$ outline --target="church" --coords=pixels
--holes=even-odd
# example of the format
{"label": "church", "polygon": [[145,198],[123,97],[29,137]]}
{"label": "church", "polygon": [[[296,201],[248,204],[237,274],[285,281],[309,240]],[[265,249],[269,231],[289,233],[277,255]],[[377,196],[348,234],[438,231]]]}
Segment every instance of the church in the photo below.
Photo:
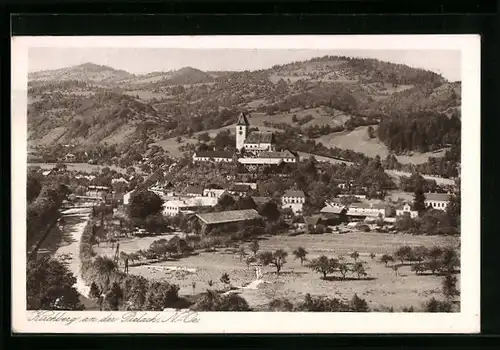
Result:
{"label": "church", "polygon": [[257,152],[270,151],[272,152],[275,151],[275,140],[273,132],[250,131],[250,125],[248,121],[247,116],[243,113],[241,113],[236,124],[236,149],[241,152],[244,148],[245,151]]}

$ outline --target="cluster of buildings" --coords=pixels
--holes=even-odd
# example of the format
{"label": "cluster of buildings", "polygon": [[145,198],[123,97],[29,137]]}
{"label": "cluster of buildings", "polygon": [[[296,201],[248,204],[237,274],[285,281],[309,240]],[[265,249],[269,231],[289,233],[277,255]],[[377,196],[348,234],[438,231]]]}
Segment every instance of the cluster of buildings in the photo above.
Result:
{"label": "cluster of buildings", "polygon": [[250,124],[246,115],[241,113],[236,124],[236,153],[225,151],[210,151],[196,152],[193,156],[193,162],[239,163],[249,167],[250,169],[265,165],[280,165],[286,163],[297,163],[299,158],[297,154],[289,150],[280,151],[276,151],[276,142],[274,133],[262,131],[250,131]]}
{"label": "cluster of buildings", "polygon": [[[383,218],[388,221],[391,221],[387,217],[387,210],[392,206],[388,203],[380,202],[371,202],[365,201],[365,198],[359,197],[355,197],[361,202],[358,202],[347,204],[339,197],[327,202],[325,206],[321,209],[320,213],[325,214],[344,214],[351,220]],[[425,193],[425,206],[431,208],[445,211],[450,201],[450,195],[445,193]],[[395,206],[396,216],[402,216],[407,215],[412,218],[416,218],[418,216],[418,212],[412,209],[412,203],[405,201]]]}

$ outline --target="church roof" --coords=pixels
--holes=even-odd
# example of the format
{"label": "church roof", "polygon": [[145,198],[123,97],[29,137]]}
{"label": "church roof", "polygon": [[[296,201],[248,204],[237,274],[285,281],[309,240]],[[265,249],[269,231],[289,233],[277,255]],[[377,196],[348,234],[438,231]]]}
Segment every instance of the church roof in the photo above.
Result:
{"label": "church roof", "polygon": [[242,112],[239,116],[237,121],[237,125],[244,125],[249,126],[249,123],[247,118],[245,114]]}
{"label": "church roof", "polygon": [[246,145],[247,144],[254,144],[267,143],[271,143],[274,141],[273,134],[272,132],[266,132],[254,131],[249,134],[245,140]]}

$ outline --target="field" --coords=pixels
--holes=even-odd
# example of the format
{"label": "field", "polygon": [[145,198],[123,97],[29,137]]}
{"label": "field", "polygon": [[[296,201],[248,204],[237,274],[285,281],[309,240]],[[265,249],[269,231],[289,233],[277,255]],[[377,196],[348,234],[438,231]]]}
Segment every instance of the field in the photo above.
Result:
{"label": "field", "polygon": [[[347,131],[329,134],[320,137],[315,141],[323,143],[327,147],[336,147],[344,149],[350,149],[354,151],[363,153],[370,157],[380,156],[384,160],[389,153],[387,146],[381,142],[378,138],[370,139],[367,132],[368,126],[361,126],[352,131]],[[445,150],[435,153],[431,152],[421,153],[415,152],[411,155],[397,155],[396,157],[401,164],[418,164],[425,163],[429,157],[440,157],[444,156]]]}
{"label": "field", "polygon": [[[239,292],[253,308],[260,309],[275,297],[286,297],[293,301],[303,300],[305,294],[330,296],[348,300],[356,293],[361,297],[366,299],[372,309],[381,310],[392,306],[397,311],[404,307],[414,306],[417,310],[430,297],[442,298],[441,289],[442,277],[433,275],[416,275],[410,270],[410,266],[403,266],[399,269],[397,277],[393,270],[378,261],[383,253],[392,253],[402,245],[431,247],[435,245],[456,247],[460,239],[451,237],[414,236],[399,234],[364,233],[357,232],[346,234],[336,234],[263,237],[259,242],[261,251],[283,249],[288,252],[287,262],[278,278],[273,267],[262,267],[263,283],[254,282],[256,272],[241,261],[236,248],[222,248],[215,252],[204,252],[176,261],[168,261],[155,264],[130,267],[130,273],[139,274],[151,279],[165,279],[180,286],[180,294],[186,295],[203,292],[209,287],[208,281],[214,281],[211,288],[222,289],[223,285],[219,280],[222,273],[228,273],[233,286],[242,287]],[[292,251],[301,245],[309,252],[308,258],[312,259],[321,255],[332,257],[344,256],[347,262],[353,261],[348,255],[355,250],[361,254],[359,260],[364,262],[368,273],[368,278],[357,280],[349,273],[346,280],[340,280],[339,272],[330,276],[327,280],[320,279],[320,275],[300,265],[300,261],[294,259]],[[155,238],[149,237],[120,242],[121,251],[131,252],[147,248]],[[111,248],[102,248],[97,249],[100,254],[111,254]],[[373,261],[369,256],[370,252],[377,254]],[[193,291],[192,282],[197,283]],[[247,254],[252,254],[247,247]]]}
{"label": "field", "polygon": [[[98,165],[94,165],[85,163],[65,163],[69,171],[86,172],[86,173],[99,172],[107,166]],[[50,170],[55,167],[56,163],[29,163],[28,166],[39,167],[44,170]],[[116,171],[124,174],[126,173],[126,169],[121,168],[113,165],[112,164],[109,168]]]}

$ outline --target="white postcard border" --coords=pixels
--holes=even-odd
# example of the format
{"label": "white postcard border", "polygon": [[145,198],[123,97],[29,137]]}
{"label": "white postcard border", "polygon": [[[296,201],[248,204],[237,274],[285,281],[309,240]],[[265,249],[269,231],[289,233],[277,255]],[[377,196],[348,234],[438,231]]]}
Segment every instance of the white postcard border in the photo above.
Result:
{"label": "white postcard border", "polygon": [[[148,36],[106,37],[12,37],[12,109],[11,113],[12,127],[11,169],[12,185],[12,331],[26,333],[261,333],[477,333],[480,329],[480,105],[480,35],[366,35],[336,36],[323,35],[319,36],[188,36],[152,37]],[[198,313],[199,322],[188,323],[182,322],[120,322],[125,312],[65,312],[65,317],[79,317],[80,321],[68,324],[29,320],[31,313],[26,311],[26,256],[25,251],[26,211],[27,133],[27,89],[28,51],[29,47],[109,47],[160,48],[303,49],[408,49],[460,50],[462,57],[462,165],[461,312],[452,314],[408,313],[309,313],[259,312],[208,312]],[[80,322],[84,317],[96,317],[101,318],[110,314],[118,320],[111,322]],[[152,317],[158,312],[142,312]],[[169,313],[159,313],[165,318]]]}

